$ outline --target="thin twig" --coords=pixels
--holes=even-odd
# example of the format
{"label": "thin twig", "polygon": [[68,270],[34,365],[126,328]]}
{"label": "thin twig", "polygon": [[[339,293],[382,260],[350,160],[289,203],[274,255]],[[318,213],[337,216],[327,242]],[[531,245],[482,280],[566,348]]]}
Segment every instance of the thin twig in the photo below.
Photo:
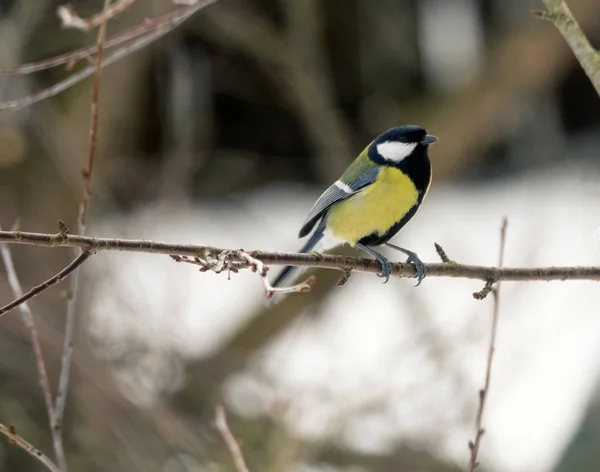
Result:
{"label": "thin twig", "polygon": [[[97,50],[97,45],[93,44],[85,47],[43,60],[11,67],[0,68],[0,75],[19,75],[28,74],[56,67],[65,64],[73,65],[77,60],[90,58]],[[181,8],[164,14],[155,18],[146,20],[141,24],[126,30],[123,32],[106,39],[104,46],[105,51],[118,45],[136,38],[154,30],[169,27],[174,21],[178,21],[182,17],[189,14],[190,7],[186,8]],[[212,2],[207,3],[201,2],[205,6]],[[197,6],[195,1],[193,6]]]}
{"label": "thin twig", "polygon": [[219,431],[229,450],[235,465],[237,472],[249,472],[244,460],[242,452],[237,441],[231,432],[227,423],[225,411],[224,407],[221,405],[217,405],[215,412],[215,418],[214,422],[215,426]]}
{"label": "thin twig", "polygon": [[[27,302],[23,302],[19,307],[24,324],[30,332],[34,353],[38,370],[40,385],[42,389],[46,406],[51,416],[53,410],[51,389],[41,349],[41,345],[38,333],[32,313]],[[6,245],[2,244],[0,247],[0,252],[13,296],[17,299],[23,297],[23,291],[15,269],[10,251]]]}
{"label": "thin twig", "polygon": [[93,28],[101,25],[125,10],[132,4],[133,4],[135,0],[119,0],[107,8],[104,8],[101,12],[86,20],[77,15],[71,4],[62,5],[58,7],[57,12],[64,28],[75,28],[84,31],[88,31]]}
{"label": "thin twig", "polygon": [[308,292],[316,280],[314,276],[309,277],[307,280],[295,285],[291,286],[273,287],[267,277],[268,266],[259,260],[240,250],[235,253],[236,257],[247,262],[252,271],[259,274],[265,287],[266,293],[268,298],[272,298],[275,293],[281,294],[299,292]]}
{"label": "thin twig", "polygon": [[447,255],[445,251],[442,247],[442,246],[437,243],[434,243],[435,250],[442,261],[444,263],[453,263],[453,262]]}
{"label": "thin twig", "polygon": [[[54,410],[51,389],[46,367],[42,352],[39,336],[33,315],[27,302],[23,302],[19,307],[24,325],[29,330],[37,368],[40,386],[41,387],[48,416],[54,450],[59,467],[63,471],[67,470],[64,448],[61,436],[52,428],[54,415]],[[10,287],[14,297],[19,298],[23,296],[23,291],[15,268],[10,250],[5,244],[0,244],[0,252],[6,271]]]}
{"label": "thin twig", "polygon": [[[85,234],[89,206],[92,190],[92,180],[97,144],[98,122],[98,103],[99,99],[103,49],[106,33],[108,15],[104,15],[98,31],[97,42],[97,56],[95,66],[95,72],[91,102],[89,136],[89,147],[86,167],[83,171],[84,187],[79,209],[78,220],[78,233]],[[79,274],[75,273],[71,280],[67,300],[67,309],[62,357],[56,400],[53,428],[62,436],[62,425],[68,390],[73,349],[76,315],[76,305],[78,292]],[[104,0],[104,13],[108,12],[110,5],[110,0]],[[69,231],[65,228],[60,231],[64,237]]]}
{"label": "thin twig", "polygon": [[1,308],[0,309],[0,318],[24,303],[32,299],[51,287],[61,282],[70,275],[74,273],[92,254],[88,251],[84,251],[72,262],[58,273],[39,285],[34,287],[24,294]]}
{"label": "thin twig", "polygon": [[[51,234],[14,231],[0,231],[0,242],[48,247],[76,247],[96,252],[103,251],[117,251],[202,257],[207,251],[216,254],[229,249],[207,246],[160,242],[151,240],[143,240],[89,237],[77,235]],[[463,278],[487,281],[491,279],[498,281],[531,281],[600,280],[600,267],[588,266],[567,266],[527,268],[512,268],[470,265],[455,263],[435,263],[425,265],[428,277],[442,277]],[[373,273],[381,272],[381,264],[375,260],[344,256],[312,253],[307,254],[268,252],[253,250],[246,253],[262,262],[271,265],[287,265],[318,268],[334,269],[342,271],[351,267],[354,271]],[[416,276],[413,264],[395,263],[392,268],[392,275],[403,278]]]}
{"label": "thin twig", "polygon": [[272,298],[275,293],[284,294],[284,293],[309,292],[316,279],[312,276],[300,283],[291,286],[273,287],[267,277],[269,267],[261,261],[253,257],[241,249],[232,251],[222,251],[221,253],[213,255],[209,252],[205,254],[206,260],[199,257],[191,257],[175,255],[170,256],[177,262],[182,262],[200,266],[202,272],[209,270],[216,273],[220,273],[225,270],[237,273],[240,268],[249,268],[260,276],[264,286],[267,298]]}
{"label": "thin twig", "polygon": [[[483,425],[483,415],[490,387],[492,365],[495,348],[495,343],[499,310],[499,293],[500,283],[498,282],[492,291],[494,298],[494,302],[492,314],[492,322],[490,340],[488,351],[484,386],[479,392],[479,404],[477,412],[475,426],[476,432],[474,441],[469,441],[470,458],[468,472],[473,472],[479,464],[477,458],[482,438],[485,432]],[[499,255],[498,268],[503,266],[506,241],[507,219],[504,217],[501,228],[500,249]]]}
{"label": "thin twig", "polygon": [[[84,181],[84,189],[79,210],[78,227],[78,232],[85,235],[89,204],[92,190],[92,175],[94,167],[98,138],[98,108],[102,67],[102,62],[103,48],[106,31],[106,17],[102,17],[105,18],[100,27],[98,32],[97,47],[97,56],[96,60],[94,81],[92,91],[89,133],[89,146],[87,164],[82,173]],[[105,9],[108,10],[110,4],[110,0],[105,0]]]}
{"label": "thin twig", "polygon": [[[136,51],[141,49],[174,29],[203,7],[208,6],[217,0],[199,0],[197,4],[179,9],[167,17],[162,17],[161,22],[151,29],[149,33],[139,37],[128,44],[114,51],[109,55],[105,57],[101,64],[103,68]],[[31,95],[17,99],[0,103],[0,111],[9,110],[17,110],[31,105],[43,100],[57,95],[95,73],[96,65],[91,65],[78,72],[73,74],[66,79],[51,86],[41,91]],[[86,57],[90,55],[84,55],[83,52],[77,52],[77,56]]]}
{"label": "thin twig", "polygon": [[50,470],[53,472],[61,472],[54,462],[38,449],[16,433],[14,426],[8,427],[1,423],[0,424],[0,433],[8,437],[9,441],[20,447],[43,464]]}
{"label": "thin twig", "polygon": [[554,24],[554,25],[562,35],[568,44],[596,90],[597,94],[600,95],[600,52],[591,45],[568,6],[564,0],[542,0],[548,11],[546,12],[532,12],[537,16]]}
{"label": "thin twig", "polygon": [[473,298],[477,300],[482,300],[486,298],[493,290],[493,286],[496,280],[492,279],[488,279],[485,284],[483,288],[479,291],[473,293]]}

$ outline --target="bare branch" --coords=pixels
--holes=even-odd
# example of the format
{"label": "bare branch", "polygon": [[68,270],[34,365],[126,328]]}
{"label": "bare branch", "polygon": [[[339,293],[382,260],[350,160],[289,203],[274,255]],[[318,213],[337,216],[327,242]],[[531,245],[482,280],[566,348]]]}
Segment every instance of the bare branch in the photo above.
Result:
{"label": "bare branch", "polygon": [[[54,411],[51,389],[46,367],[42,352],[39,336],[31,310],[27,302],[23,302],[19,307],[24,324],[30,333],[32,345],[38,373],[39,381],[42,391],[49,419],[49,423],[56,457],[59,466],[62,471],[66,471],[66,462],[62,438],[52,427],[53,423]],[[0,247],[0,253],[6,270],[9,284],[14,297],[18,299],[23,296],[23,291],[13,263],[12,256],[8,247],[3,243]]]}
{"label": "bare branch", "polygon": [[215,418],[214,422],[215,426],[219,431],[229,450],[235,465],[237,472],[249,472],[244,460],[242,452],[237,441],[231,432],[227,423],[225,411],[223,405],[217,405],[215,412]]}
{"label": "bare branch", "polygon": [[86,20],[77,15],[70,4],[62,5],[58,7],[57,12],[64,28],[75,28],[84,31],[88,31],[107,22],[107,21],[123,11],[136,1],[134,0],[120,0],[104,9],[98,14]]}
{"label": "bare branch", "polygon": [[[95,71],[94,82],[92,92],[89,134],[89,147],[87,163],[86,167],[82,173],[84,181],[84,189],[80,205],[78,221],[78,233],[85,234],[87,218],[92,189],[92,180],[98,137],[97,139],[98,127],[98,104],[99,100],[102,58],[106,29],[106,19],[101,25],[99,29],[97,43],[97,57],[95,67]],[[105,8],[107,10],[111,0],[105,0]]]}
{"label": "bare branch", "polygon": [[[182,17],[189,18],[191,8],[180,8],[155,18],[146,20],[141,24],[131,28],[110,38],[105,40],[104,50],[114,47],[124,42],[132,40],[149,32],[154,30],[166,28],[173,29],[171,26],[173,22],[179,21]],[[28,74],[52,68],[61,65],[66,64],[70,65],[81,59],[90,58],[97,50],[97,45],[94,44],[50,58],[35,62],[12,67],[0,68],[0,75],[15,75]],[[217,0],[205,2],[198,2],[194,0],[192,5],[197,6],[201,3],[204,7]],[[103,65],[106,66],[106,59]],[[197,10],[193,10],[193,14]]]}
{"label": "bare branch", "polygon": [[[207,246],[170,243],[146,240],[98,238],[60,233],[56,234],[37,233],[17,231],[0,231],[0,242],[48,247],[76,247],[94,252],[105,251],[120,251],[172,255],[181,255],[204,258],[206,253],[218,254],[222,252],[232,250]],[[428,277],[448,277],[474,279],[486,282],[491,279],[498,281],[533,281],[600,280],[600,267],[567,266],[560,267],[514,268],[468,265],[456,263],[425,264]],[[256,251],[244,251],[263,263],[271,265],[286,265],[332,269],[343,271],[350,268],[354,271],[373,273],[380,273],[381,265],[375,260],[343,256],[313,253],[305,254]],[[413,264],[395,263],[392,269],[392,275],[403,278],[416,276]]]}
{"label": "bare branch", "polygon": [[[114,51],[102,60],[102,67],[105,67],[148,45],[177,27],[200,9],[215,2],[217,0],[200,0],[194,5],[180,8],[171,14],[161,17],[160,23],[154,23],[149,33],[139,37],[128,44]],[[52,86],[34,94],[14,100],[4,102],[0,102],[0,111],[21,109],[48,98],[55,96],[92,75],[96,69],[95,65],[91,65]],[[69,59],[65,60],[65,56],[49,60],[53,61],[51,66],[36,64],[28,66],[27,73],[36,70],[40,70],[51,67],[59,63],[71,61]],[[75,51],[73,59],[90,56],[86,49]],[[125,41],[119,38],[119,42]],[[13,69],[6,69],[13,72]]]}
{"label": "bare branch", "polygon": [[62,270],[58,273],[39,285],[34,287],[26,293],[3,307],[0,310],[0,318],[16,308],[39,295],[46,290],[55,285],[61,282],[70,275],[74,273],[92,254],[88,251],[83,251],[78,257]]}
{"label": "bare branch", "polygon": [[600,52],[595,49],[590,43],[564,0],[542,0],[548,11],[544,12],[534,11],[535,15],[554,24],[554,25],[563,36],[599,95],[600,95]]}
{"label": "bare branch", "polygon": [[[484,386],[479,392],[479,406],[477,412],[475,425],[476,429],[475,441],[469,441],[470,456],[469,467],[469,472],[473,472],[479,464],[477,458],[482,438],[485,432],[483,425],[483,415],[489,391],[491,376],[492,363],[495,350],[495,343],[499,310],[499,293],[500,283],[497,283],[495,289],[491,289],[494,296],[494,302],[492,314],[492,322],[490,340],[488,351]],[[502,268],[503,264],[506,242],[507,218],[504,218],[501,228],[500,248],[498,266]]]}
{"label": "bare branch", "polygon": [[210,253],[206,255],[206,260],[199,257],[191,257],[175,255],[170,256],[177,262],[182,262],[189,263],[200,266],[202,271],[210,270],[216,273],[220,273],[225,270],[237,273],[240,268],[249,268],[254,272],[258,273],[265,287],[267,298],[271,298],[276,293],[282,294],[286,293],[303,292],[308,292],[316,280],[313,275],[303,282],[292,286],[276,287],[272,286],[267,277],[269,267],[259,260],[251,256],[242,250],[235,250],[233,251],[223,251],[215,256]]}
{"label": "bare branch", "polygon": [[314,277],[310,277],[304,282],[291,286],[277,287],[273,287],[270,283],[267,277],[268,268],[264,263],[241,250],[236,253],[237,258],[244,260],[248,263],[253,272],[257,272],[260,276],[265,287],[267,297],[270,298],[276,293],[285,294],[283,293],[304,292],[308,292],[316,280]]}
{"label": "bare branch", "polygon": [[[95,63],[95,73],[92,91],[89,134],[89,147],[86,167],[82,172],[84,183],[84,187],[79,208],[78,221],[77,220],[79,234],[85,234],[89,206],[92,190],[92,180],[97,144],[98,122],[98,103],[99,99],[103,49],[106,33],[106,29],[110,4],[110,0],[104,0],[104,9],[101,15],[102,21],[99,28],[97,38],[97,57]],[[62,425],[68,390],[73,349],[76,317],[76,305],[78,290],[79,274],[75,273],[70,283],[67,301],[67,308],[62,356],[54,416],[53,429],[62,436]],[[68,228],[63,224],[58,223],[63,235],[68,234]]]}
{"label": "bare branch", "polygon": [[51,459],[23,438],[17,434],[13,426],[8,427],[1,423],[0,424],[0,433],[8,437],[9,441],[20,447],[43,464],[52,472],[61,472],[59,468],[55,465]]}

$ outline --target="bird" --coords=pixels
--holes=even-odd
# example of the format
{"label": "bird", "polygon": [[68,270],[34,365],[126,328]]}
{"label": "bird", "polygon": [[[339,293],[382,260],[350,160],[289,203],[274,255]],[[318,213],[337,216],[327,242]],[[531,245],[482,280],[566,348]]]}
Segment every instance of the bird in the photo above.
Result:
{"label": "bird", "polygon": [[[388,242],[414,217],[430,187],[432,175],[428,147],[439,139],[428,134],[424,128],[413,125],[402,125],[390,129],[377,136],[350,165],[339,179],[323,192],[313,205],[299,232],[300,239],[313,233],[301,249],[300,253],[323,252],[344,244],[360,249],[381,263],[381,272],[377,274],[386,284],[391,275],[392,265],[388,259],[373,248],[383,246],[400,251],[407,256],[407,262],[414,264],[418,286],[426,275],[425,266],[416,253]],[[299,267],[287,266],[274,279],[272,287],[281,287],[299,271]]]}

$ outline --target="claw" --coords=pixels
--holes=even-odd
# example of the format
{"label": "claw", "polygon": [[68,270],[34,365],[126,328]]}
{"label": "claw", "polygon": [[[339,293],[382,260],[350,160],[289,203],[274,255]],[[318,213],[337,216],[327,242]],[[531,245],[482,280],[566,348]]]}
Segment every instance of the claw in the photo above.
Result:
{"label": "claw", "polygon": [[418,287],[426,276],[427,272],[423,263],[420,259],[415,253],[411,253],[408,257],[406,261],[407,263],[411,263],[415,266],[417,282],[415,287]]}
{"label": "claw", "polygon": [[390,261],[384,257],[380,255],[377,259],[380,263],[382,267],[382,272],[377,274],[377,276],[381,278],[386,278],[383,282],[384,284],[388,282],[392,271],[392,265]]}
{"label": "claw", "polygon": [[408,256],[406,263],[412,263],[415,267],[416,272],[417,284],[414,286],[417,287],[421,284],[422,280],[426,277],[427,273],[425,266],[416,253],[413,252],[400,247],[389,243],[385,243],[385,245],[393,249],[399,250]]}
{"label": "claw", "polygon": [[366,252],[378,261],[381,265],[382,269],[381,273],[378,273],[377,276],[385,279],[384,284],[388,282],[392,271],[392,263],[386,258],[382,255],[370,248],[357,242],[356,247]]}

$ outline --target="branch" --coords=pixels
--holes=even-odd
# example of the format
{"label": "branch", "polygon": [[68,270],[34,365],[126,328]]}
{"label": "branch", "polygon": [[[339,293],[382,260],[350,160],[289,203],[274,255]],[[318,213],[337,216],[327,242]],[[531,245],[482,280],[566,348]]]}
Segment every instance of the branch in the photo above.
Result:
{"label": "branch", "polygon": [[[84,188],[79,210],[78,227],[78,232],[82,234],[85,233],[89,203],[91,197],[92,187],[92,175],[94,166],[98,137],[98,107],[102,66],[102,59],[106,30],[106,16],[99,27],[97,42],[97,57],[95,63],[95,71],[91,103],[89,134],[89,147],[87,165],[82,174],[84,181]],[[108,15],[110,0],[105,0],[105,10]]]}
{"label": "branch", "polygon": [[[42,391],[48,415],[52,439],[56,458],[61,470],[66,470],[66,461],[62,439],[52,427],[53,423],[54,411],[51,389],[46,367],[41,348],[39,336],[32,313],[28,304],[24,301],[19,307],[24,324],[30,333],[32,345],[38,373],[39,381]],[[7,245],[2,244],[0,247],[0,252],[6,271],[10,287],[14,297],[18,299],[23,296],[23,291],[13,263],[12,255]]]}
{"label": "branch", "polygon": [[[177,27],[200,9],[215,2],[217,0],[198,0],[195,5],[180,8],[169,14],[154,20],[150,23],[152,26],[147,34],[138,37],[130,43],[114,51],[101,62],[103,68],[148,45]],[[80,82],[94,73],[96,69],[95,65],[91,65],[73,74],[66,79],[34,94],[14,100],[4,102],[0,102],[0,111],[21,109],[58,94]],[[28,65],[23,68],[2,69],[0,73],[27,73],[52,67],[64,63],[69,63],[83,57],[88,57],[93,49],[88,48],[73,52],[71,57],[65,55],[45,61]],[[129,39],[134,33],[131,31],[123,34],[126,38],[119,36],[112,41],[114,45]],[[146,31],[146,26],[135,27],[135,35],[140,31]]]}
{"label": "branch", "polygon": [[249,472],[244,460],[243,455],[238,443],[228,427],[224,407],[221,405],[217,405],[215,413],[215,418],[214,422],[215,426],[219,431],[227,446],[233,459],[237,472]]}
{"label": "branch", "polygon": [[[89,134],[89,147],[86,167],[82,172],[84,187],[80,203],[77,224],[79,234],[85,234],[89,206],[92,190],[92,175],[94,167],[98,136],[98,108],[103,50],[105,40],[107,23],[109,16],[110,0],[104,0],[104,9],[100,15],[101,21],[97,36],[97,55],[95,63],[95,71],[91,102]],[[76,305],[78,290],[79,274],[75,273],[71,280],[67,299],[65,329],[60,372],[54,412],[53,428],[62,438],[62,426],[70,376],[74,339],[76,315]],[[59,222],[62,234],[68,234],[68,229],[64,223]],[[85,250],[81,255],[86,254]]]}
{"label": "branch", "polygon": [[[490,340],[488,351],[484,386],[479,392],[479,405],[476,417],[476,433],[474,442],[469,441],[470,456],[469,467],[469,472],[473,472],[479,464],[477,460],[481,440],[485,432],[483,425],[483,414],[488,396],[491,378],[491,373],[493,357],[495,349],[495,342],[499,309],[499,295],[500,283],[497,283],[496,288],[491,290],[494,296],[494,302],[492,314],[492,322]],[[500,249],[498,266],[502,268],[503,264],[506,242],[506,238],[507,220],[504,218],[501,228]]]}
{"label": "branch", "polygon": [[88,31],[94,27],[101,26],[107,21],[120,13],[133,4],[135,0],[120,0],[114,4],[104,8],[103,11],[86,20],[77,15],[70,4],[62,5],[58,7],[57,12],[64,28],[75,28],[84,31]]}
{"label": "branch", "polygon": [[[104,46],[105,50],[134,39],[154,30],[161,30],[166,28],[169,31],[186,19],[197,10],[199,6],[207,6],[217,0],[201,1],[192,3],[195,8],[181,8],[167,13],[155,18],[146,20],[141,24],[126,30],[107,39]],[[94,44],[50,58],[35,62],[24,64],[17,66],[0,68],[0,75],[21,75],[28,74],[56,67],[64,64],[73,65],[77,60],[90,58],[97,50],[97,45]]]}
{"label": "branch", "polygon": [[43,464],[50,470],[53,472],[61,472],[59,468],[43,453],[23,438],[16,434],[14,426],[8,427],[1,423],[0,424],[0,433],[8,437],[10,442],[15,444],[20,447]]}
{"label": "branch", "polygon": [[[236,273],[242,268],[249,268],[260,276],[264,286],[268,298],[272,298],[275,293],[281,293],[308,292],[316,280],[314,276],[309,277],[306,281],[300,283],[292,286],[278,287],[273,287],[267,277],[269,267],[259,260],[251,256],[243,250],[235,251],[222,251],[214,257],[210,254],[206,260],[196,257],[189,257],[174,255],[170,256],[177,262],[184,262],[200,266],[200,270],[204,272],[210,270],[216,273],[219,273],[225,270]],[[242,263],[232,260],[232,256],[239,260],[243,261]]]}
{"label": "branch", "polygon": [[5,315],[22,304],[34,298],[51,287],[61,282],[70,275],[74,273],[92,254],[88,251],[84,251],[71,263],[58,273],[39,285],[34,287],[25,294],[6,305],[0,309],[0,317]]}
{"label": "branch", "polygon": [[[218,254],[224,251],[236,252],[238,251],[207,246],[160,242],[149,240],[98,238],[60,233],[52,234],[15,231],[0,231],[0,242],[48,247],[76,247],[93,252],[106,251],[118,251],[199,257],[206,259],[205,254]],[[491,279],[497,281],[529,281],[600,280],[600,267],[584,267],[580,266],[564,267],[514,268],[469,265],[453,263],[426,264],[428,277],[448,277],[473,279],[487,281]],[[360,272],[377,273],[381,271],[381,265],[375,260],[343,256],[313,253],[307,254],[256,251],[244,251],[265,264],[300,266],[318,268],[336,269],[342,271],[349,269]],[[399,277],[415,277],[416,273],[412,264],[398,263],[393,264],[392,275]],[[245,262],[234,254],[233,258],[235,262]]]}
{"label": "branch", "polygon": [[568,6],[564,0],[542,0],[548,11],[537,11],[531,12],[535,15],[554,24],[554,25],[562,35],[568,44],[596,90],[597,94],[600,95],[600,53],[595,49],[591,45]]}

